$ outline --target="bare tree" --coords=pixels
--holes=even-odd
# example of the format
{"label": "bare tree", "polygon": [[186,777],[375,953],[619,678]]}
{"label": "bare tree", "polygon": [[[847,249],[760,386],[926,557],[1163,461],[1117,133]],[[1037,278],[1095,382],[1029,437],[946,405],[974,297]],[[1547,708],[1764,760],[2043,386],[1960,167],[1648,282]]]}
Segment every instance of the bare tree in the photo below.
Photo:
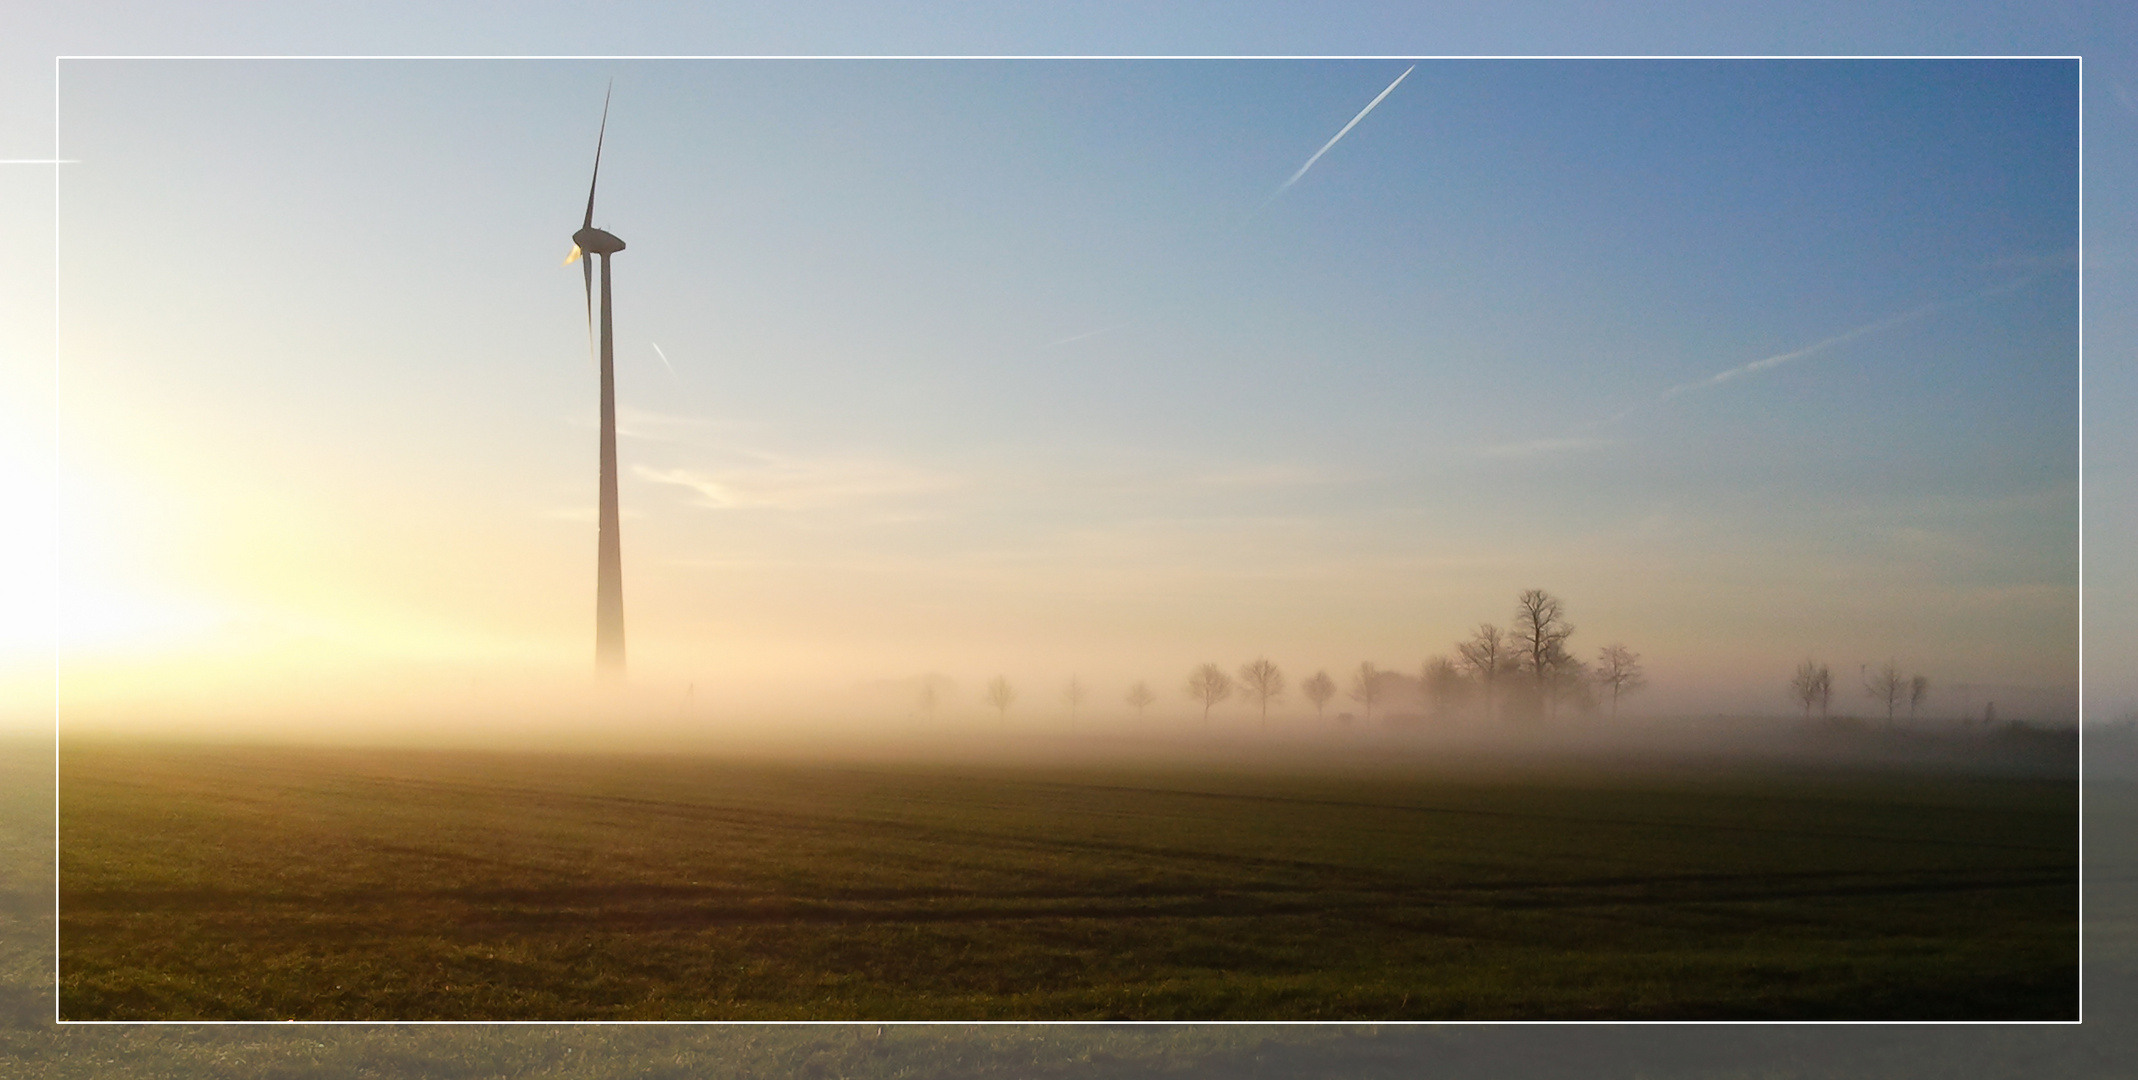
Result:
{"label": "bare tree", "polygon": [[1457,644],[1458,662],[1473,674],[1484,691],[1486,720],[1493,719],[1495,689],[1499,679],[1511,668],[1511,653],[1508,640],[1499,628],[1489,623],[1479,625],[1470,639]]}
{"label": "bare tree", "polygon": [[1646,683],[1639,655],[1621,644],[1615,643],[1602,647],[1599,651],[1595,677],[1598,684],[1608,688],[1609,692],[1612,718],[1616,717],[1619,698],[1642,688]]}
{"label": "bare tree", "polygon": [[1156,696],[1145,682],[1139,680],[1129,688],[1124,700],[1136,709],[1139,723],[1143,720],[1146,707],[1156,701]]}
{"label": "bare tree", "polygon": [[1196,668],[1189,676],[1187,687],[1189,695],[1203,704],[1203,717],[1207,724],[1211,707],[1230,696],[1234,688],[1233,679],[1214,663],[1205,663]]}
{"label": "bare tree", "polygon": [[1278,666],[1265,658],[1258,658],[1240,667],[1238,674],[1239,682],[1249,696],[1257,701],[1260,711],[1261,725],[1266,728],[1268,706],[1272,700],[1280,699],[1285,691],[1285,680]]}
{"label": "bare tree", "polygon": [[921,676],[921,684],[916,697],[916,703],[924,717],[932,720],[947,687],[947,680],[932,674]]}
{"label": "bare tree", "polygon": [[1471,684],[1454,662],[1443,655],[1426,661],[1422,667],[1421,682],[1425,697],[1436,716],[1445,717],[1461,705],[1470,691]]}
{"label": "bare tree", "polygon": [[1078,708],[1087,697],[1087,689],[1078,676],[1072,674],[1064,688],[1062,695],[1062,702],[1069,707],[1072,724],[1076,718]]}
{"label": "bare tree", "polygon": [[1831,691],[1831,676],[1827,665],[1806,658],[1799,666],[1790,684],[1792,695],[1803,707],[1806,721],[1813,706],[1818,706],[1824,720]]}
{"label": "bare tree", "polygon": [[1371,721],[1375,704],[1384,697],[1387,685],[1386,674],[1370,662],[1363,662],[1353,674],[1348,696],[1365,707],[1367,721]]}
{"label": "bare tree", "polygon": [[1323,712],[1326,704],[1336,694],[1336,684],[1326,672],[1322,671],[1304,681],[1301,687],[1302,691],[1317,709],[1317,723],[1323,719]]}
{"label": "bare tree", "polygon": [[1529,674],[1555,714],[1562,674],[1573,660],[1563,646],[1575,628],[1565,620],[1563,601],[1540,589],[1528,589],[1519,595],[1512,637],[1519,667]]}
{"label": "bare tree", "polygon": [[1917,674],[1910,679],[1909,690],[1909,706],[1911,723],[1915,721],[1919,707],[1927,698],[1929,691],[1929,681],[1926,675]]}
{"label": "bare tree", "polygon": [[1007,679],[998,675],[988,683],[984,699],[991,706],[997,708],[999,719],[1005,722],[1007,709],[1016,700],[1016,693]]}
{"label": "bare tree", "polygon": [[1876,670],[1863,675],[1865,695],[1884,704],[1888,725],[1892,723],[1896,709],[1908,685],[1908,680],[1903,676],[1895,663],[1889,659]]}

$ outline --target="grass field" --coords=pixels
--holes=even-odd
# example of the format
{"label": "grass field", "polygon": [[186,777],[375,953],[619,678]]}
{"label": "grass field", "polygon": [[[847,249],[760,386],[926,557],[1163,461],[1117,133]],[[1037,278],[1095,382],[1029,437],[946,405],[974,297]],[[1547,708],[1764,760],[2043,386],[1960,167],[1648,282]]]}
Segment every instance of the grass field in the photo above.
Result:
{"label": "grass field", "polygon": [[2077,1016],[2077,784],[2062,780],[1932,772],[1695,766],[1627,773],[1562,764],[1470,770],[1385,763],[1283,767],[808,766],[701,758],[79,745],[60,756],[60,1014],[71,1019],[368,1019],[823,1018],[837,1019],[2070,1018]]}

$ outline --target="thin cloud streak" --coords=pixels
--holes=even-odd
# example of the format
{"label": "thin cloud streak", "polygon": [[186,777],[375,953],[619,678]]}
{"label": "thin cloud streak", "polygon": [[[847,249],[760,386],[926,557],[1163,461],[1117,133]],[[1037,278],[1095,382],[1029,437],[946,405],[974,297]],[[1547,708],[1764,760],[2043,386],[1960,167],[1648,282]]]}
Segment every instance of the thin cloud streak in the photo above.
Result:
{"label": "thin cloud streak", "polygon": [[1527,458],[1559,453],[1598,449],[1616,445],[1616,440],[1578,437],[1540,439],[1486,446],[1474,451],[1476,456],[1495,458]]}
{"label": "thin cloud streak", "polygon": [[1415,64],[1402,73],[1371,101],[1318,150],[1271,195],[1272,199],[1297,183],[1320,158],[1325,154],[1384,99],[1415,69]]}
{"label": "thin cloud streak", "polygon": [[[683,431],[711,426],[710,422],[698,417],[669,414],[624,406],[618,408],[617,429],[619,435],[626,438],[663,442],[677,441]],[[592,426],[589,424],[577,424],[574,426]]]}
{"label": "thin cloud streak", "polygon": [[1323,469],[1292,465],[1269,465],[1202,474],[1194,479],[1194,483],[1208,487],[1261,489],[1327,485],[1345,483],[1349,478]]}
{"label": "thin cloud streak", "polygon": [[[599,518],[598,507],[591,505],[586,506],[552,507],[540,511],[539,516],[545,519],[559,520],[590,524],[598,523]],[[643,514],[635,510],[625,509],[620,511],[620,517],[627,520],[641,518]]]}
{"label": "thin cloud streak", "polygon": [[757,452],[755,465],[709,470],[683,468],[657,469],[639,465],[633,470],[640,479],[687,488],[698,495],[704,508],[725,510],[744,509],[806,510],[937,491],[959,486],[955,478],[887,462],[840,460],[806,460]]}
{"label": "thin cloud streak", "polygon": [[657,355],[672,377],[676,377],[680,383],[679,377],[672,365],[657,342],[650,342]]}
{"label": "thin cloud streak", "polygon": [[1047,343],[1043,348],[1052,348],[1092,338],[1107,333],[1115,327],[1107,326],[1066,337]]}

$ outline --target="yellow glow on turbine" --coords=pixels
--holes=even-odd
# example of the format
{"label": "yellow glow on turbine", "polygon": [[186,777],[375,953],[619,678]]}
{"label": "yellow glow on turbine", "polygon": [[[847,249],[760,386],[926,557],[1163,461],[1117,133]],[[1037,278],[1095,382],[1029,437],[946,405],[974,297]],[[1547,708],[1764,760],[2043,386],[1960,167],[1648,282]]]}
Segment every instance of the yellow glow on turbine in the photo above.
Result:
{"label": "yellow glow on turbine", "polygon": [[582,254],[582,250],[576,243],[566,258],[563,262],[563,265],[570,265],[578,260]]}

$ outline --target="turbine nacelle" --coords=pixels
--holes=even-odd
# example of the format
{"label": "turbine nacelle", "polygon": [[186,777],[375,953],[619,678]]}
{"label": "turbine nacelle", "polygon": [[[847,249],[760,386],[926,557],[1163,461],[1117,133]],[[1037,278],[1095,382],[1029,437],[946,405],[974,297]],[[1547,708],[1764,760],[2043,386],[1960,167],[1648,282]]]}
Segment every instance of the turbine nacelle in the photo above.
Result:
{"label": "turbine nacelle", "polygon": [[625,249],[625,241],[602,229],[586,226],[574,233],[572,238],[579,253],[605,255],[614,253]]}

